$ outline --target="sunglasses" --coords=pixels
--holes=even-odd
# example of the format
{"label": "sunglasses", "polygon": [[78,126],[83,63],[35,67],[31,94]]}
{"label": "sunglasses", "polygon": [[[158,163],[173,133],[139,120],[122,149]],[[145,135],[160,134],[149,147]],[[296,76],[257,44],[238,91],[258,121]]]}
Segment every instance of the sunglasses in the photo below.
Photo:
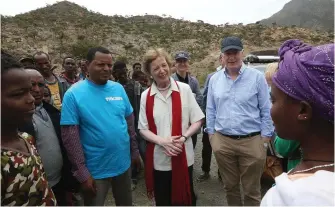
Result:
{"label": "sunglasses", "polygon": [[185,59],[177,59],[176,62],[179,63],[185,63],[189,60]]}

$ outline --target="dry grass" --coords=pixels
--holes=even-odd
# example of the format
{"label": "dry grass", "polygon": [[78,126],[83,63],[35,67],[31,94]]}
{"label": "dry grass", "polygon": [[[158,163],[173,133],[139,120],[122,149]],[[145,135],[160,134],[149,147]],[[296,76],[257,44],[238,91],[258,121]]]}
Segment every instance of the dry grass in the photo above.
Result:
{"label": "dry grass", "polygon": [[317,44],[333,42],[333,33],[322,31],[314,31],[302,28],[280,27],[269,27],[257,24],[241,25],[227,25],[216,26],[200,22],[193,22],[148,15],[144,16],[123,17],[119,16],[105,16],[88,10],[73,3],[64,1],[14,17],[1,17],[2,47],[19,56],[25,56],[41,50],[49,53],[55,64],[59,63],[61,58],[70,54],[79,58],[84,57],[88,48],[94,45],[105,46],[118,55],[115,57],[126,59],[130,64],[136,61],[141,61],[143,53],[150,47],[165,47],[171,54],[181,50],[186,50],[191,53],[192,63],[192,69],[202,84],[204,77],[209,71],[213,71],[218,64],[217,59],[219,52],[220,41],[223,37],[232,35],[239,36],[245,44],[245,53],[255,50],[272,49],[278,48],[283,41],[293,38],[301,39],[308,43]]}

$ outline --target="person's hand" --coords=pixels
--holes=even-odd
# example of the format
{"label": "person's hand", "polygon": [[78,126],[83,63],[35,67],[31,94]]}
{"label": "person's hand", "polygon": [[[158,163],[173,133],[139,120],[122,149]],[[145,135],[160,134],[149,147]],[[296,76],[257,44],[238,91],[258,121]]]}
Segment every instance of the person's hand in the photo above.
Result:
{"label": "person's hand", "polygon": [[140,172],[142,165],[141,160],[139,155],[139,153],[136,157],[132,158],[132,167],[135,167],[138,173],[139,172]]}
{"label": "person's hand", "polygon": [[264,140],[262,141],[269,143],[271,141],[271,137],[260,137]]}
{"label": "person's hand", "polygon": [[94,197],[96,194],[96,185],[94,179],[90,176],[85,182],[81,183],[81,188],[83,191],[86,197],[87,196]]}
{"label": "person's hand", "polygon": [[208,134],[209,140],[210,142],[212,138],[213,138],[214,134]]}
{"label": "person's hand", "polygon": [[170,137],[161,139],[163,140],[160,145],[165,148],[165,154],[168,156],[176,156],[182,152],[183,146],[179,142],[175,143],[174,142],[173,140],[180,138],[182,136],[174,136]]}
{"label": "person's hand", "polygon": [[183,149],[183,146],[186,140],[186,138],[182,136],[178,137],[175,137],[172,141],[175,146],[181,149]]}

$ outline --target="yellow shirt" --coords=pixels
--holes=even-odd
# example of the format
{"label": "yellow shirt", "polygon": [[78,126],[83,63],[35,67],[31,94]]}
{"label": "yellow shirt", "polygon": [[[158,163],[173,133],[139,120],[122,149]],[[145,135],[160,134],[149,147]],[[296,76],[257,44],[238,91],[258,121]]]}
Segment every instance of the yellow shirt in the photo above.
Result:
{"label": "yellow shirt", "polygon": [[58,82],[57,82],[53,84],[47,84],[47,85],[51,92],[51,98],[53,99],[53,103],[54,107],[55,107],[60,110],[61,110],[61,105],[62,107],[61,101],[59,89]]}

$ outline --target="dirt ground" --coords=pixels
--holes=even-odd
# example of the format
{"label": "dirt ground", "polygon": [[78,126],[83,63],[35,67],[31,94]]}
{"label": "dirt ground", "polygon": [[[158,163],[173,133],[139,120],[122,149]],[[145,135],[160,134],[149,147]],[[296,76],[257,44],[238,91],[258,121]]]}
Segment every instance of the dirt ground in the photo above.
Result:
{"label": "dirt ground", "polygon": [[[227,205],[225,194],[223,190],[223,184],[219,181],[217,173],[218,167],[214,155],[212,155],[211,170],[210,175],[211,175],[210,179],[200,183],[195,180],[202,172],[201,167],[202,159],[201,161],[202,139],[202,133],[198,137],[197,145],[195,151],[195,155],[194,174],[193,172],[194,180],[194,186],[195,192],[197,196],[197,206],[220,206]],[[147,198],[143,171],[142,172],[136,188],[133,192],[133,205],[138,206],[151,206],[154,204]],[[108,196],[106,200],[105,205],[110,205],[108,206],[115,205],[114,200],[112,194],[112,189],[110,189]],[[262,188],[262,195],[271,187],[272,183],[264,183],[264,185]]]}

